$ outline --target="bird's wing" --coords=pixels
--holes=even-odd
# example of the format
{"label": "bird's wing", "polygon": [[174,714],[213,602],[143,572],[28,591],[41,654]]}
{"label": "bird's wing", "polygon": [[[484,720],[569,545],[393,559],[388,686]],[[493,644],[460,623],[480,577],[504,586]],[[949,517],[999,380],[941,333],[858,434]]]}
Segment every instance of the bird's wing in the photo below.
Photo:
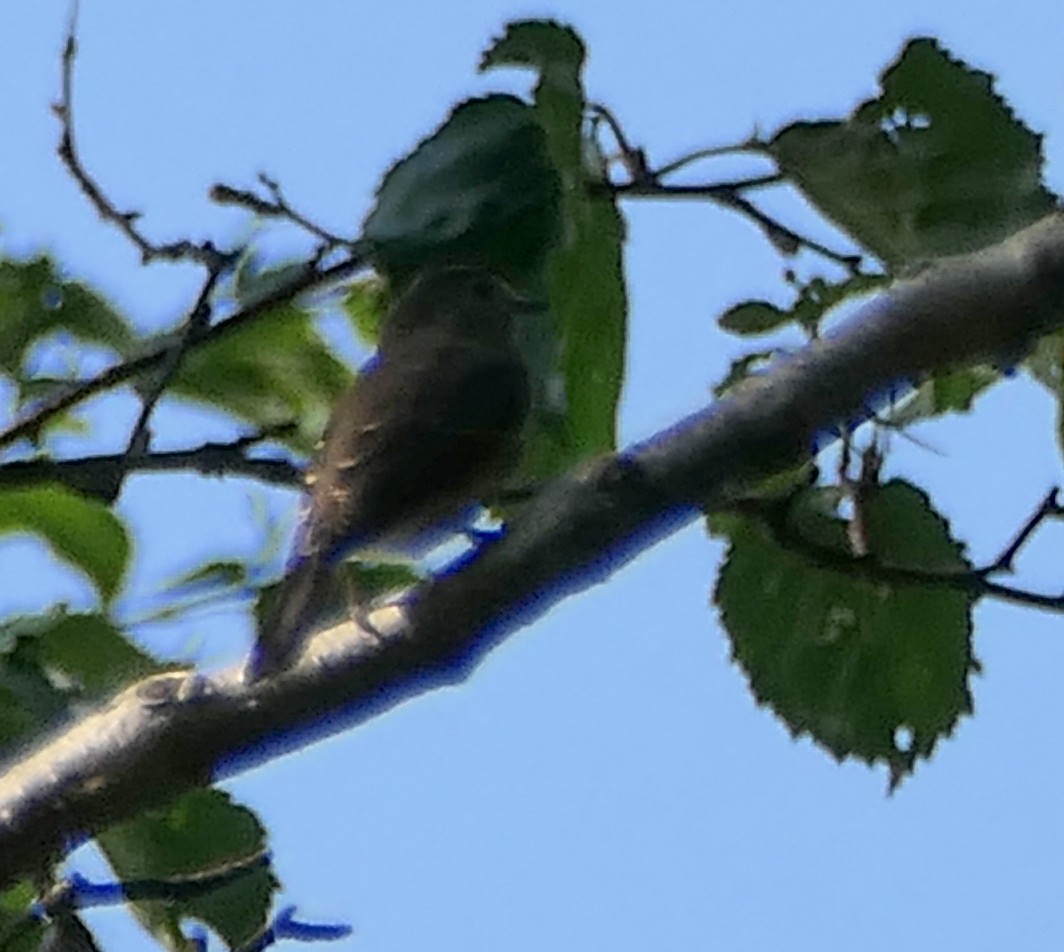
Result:
{"label": "bird's wing", "polygon": [[308,494],[293,559],[275,598],[271,616],[263,626],[247,673],[253,681],[286,668],[302,646],[303,636],[321,612],[334,561],[352,548],[428,528],[465,508],[500,477],[519,453],[521,432],[529,409],[529,388],[523,365],[514,354],[494,348],[425,340],[416,346],[396,347],[364,371],[335,409],[319,457],[310,471]]}
{"label": "bird's wing", "polygon": [[529,406],[529,386],[521,360],[510,351],[465,343],[420,339],[381,355],[358,379],[334,412],[320,456],[310,472],[311,487],[297,556],[315,555],[328,562],[349,549],[431,525],[471,504],[515,460]]}

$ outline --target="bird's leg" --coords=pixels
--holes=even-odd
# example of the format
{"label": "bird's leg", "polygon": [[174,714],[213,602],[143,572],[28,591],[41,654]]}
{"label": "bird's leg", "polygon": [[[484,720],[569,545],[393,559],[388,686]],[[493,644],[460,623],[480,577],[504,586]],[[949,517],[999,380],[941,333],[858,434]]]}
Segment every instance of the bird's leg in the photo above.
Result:
{"label": "bird's leg", "polygon": [[[489,510],[504,505],[520,504],[529,501],[537,493],[539,486],[534,483],[528,483],[523,485],[501,488],[489,499],[484,502],[484,506]],[[473,526],[468,526],[462,530],[467,539],[476,546],[497,542],[504,538],[508,530],[507,522],[503,522],[496,528],[480,528]]]}
{"label": "bird's leg", "polygon": [[385,637],[381,631],[371,622],[369,615],[369,610],[362,604],[352,604],[349,613],[351,621],[357,625],[360,629],[367,633],[379,643],[384,641]]}
{"label": "bird's leg", "polygon": [[371,636],[379,643],[384,640],[384,636],[370,620],[370,612],[372,608],[372,598],[368,601],[355,578],[348,574],[345,579],[348,599],[348,614],[351,621]]}

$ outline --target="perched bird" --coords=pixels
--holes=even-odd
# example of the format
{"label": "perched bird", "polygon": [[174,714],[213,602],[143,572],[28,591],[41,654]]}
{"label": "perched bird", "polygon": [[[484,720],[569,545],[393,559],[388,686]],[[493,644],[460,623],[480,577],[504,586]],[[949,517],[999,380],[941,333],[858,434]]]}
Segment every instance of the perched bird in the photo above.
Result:
{"label": "perched bird", "polygon": [[513,340],[514,318],[534,305],[488,269],[453,265],[422,273],[396,301],[385,318],[377,352],[334,408],[316,459],[306,476],[308,491],[292,557],[252,657],[247,677],[254,681],[280,671],[296,658],[329,590],[330,574],[343,556],[361,549],[415,551],[439,532],[441,523],[452,523],[500,485],[518,460],[531,401],[527,373]]}

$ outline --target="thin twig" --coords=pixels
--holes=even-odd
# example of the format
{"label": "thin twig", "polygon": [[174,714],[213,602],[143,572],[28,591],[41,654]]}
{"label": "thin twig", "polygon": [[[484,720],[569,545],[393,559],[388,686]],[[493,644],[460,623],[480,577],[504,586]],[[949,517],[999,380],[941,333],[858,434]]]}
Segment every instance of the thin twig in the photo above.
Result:
{"label": "thin twig", "polygon": [[937,572],[916,568],[884,564],[873,555],[856,555],[818,544],[796,531],[786,516],[786,503],[770,503],[747,500],[733,505],[736,509],[760,517],[778,544],[810,559],[823,567],[878,583],[941,587],[967,592],[976,597],[990,597],[1016,604],[1064,613],[1064,595],[1050,595],[990,581],[988,576],[1002,570],[995,565],[965,570]]}
{"label": "thin twig", "polygon": [[617,143],[619,153],[617,158],[623,165],[632,182],[656,182],[656,174],[651,171],[645,150],[633,146],[626,137],[622,127],[614,115],[605,105],[598,103],[591,103],[588,108],[596,117],[606,122]]}
{"label": "thin twig", "polygon": [[671,185],[644,183],[635,183],[613,186],[609,189],[615,196],[635,198],[684,198],[707,199],[745,215],[761,228],[772,243],[784,253],[793,253],[799,247],[805,247],[844,267],[852,274],[859,273],[863,258],[859,255],[838,252],[809,237],[802,235],[768,215],[743,196],[739,191],[781,184],[785,178],[777,173],[736,182],[695,185]]}
{"label": "thin twig", "polygon": [[150,419],[162,395],[172,382],[188,350],[209,326],[212,311],[209,300],[223,272],[211,269],[185,324],[157,371],[156,379],[142,398],[142,408],[131,434],[126,451],[127,462],[131,465],[149,449],[150,441],[149,427]]}
{"label": "thin twig", "polygon": [[127,472],[167,472],[190,470],[209,476],[237,476],[255,479],[268,484],[293,487],[301,484],[303,474],[300,468],[288,460],[248,458],[247,449],[262,442],[283,437],[294,430],[294,424],[287,423],[267,428],[227,443],[215,442],[188,449],[141,454],[132,465],[125,454],[111,454],[64,460],[38,459],[15,461],[0,465],[0,486],[18,486],[57,482],[91,496],[109,500],[114,498],[116,485]]}
{"label": "thin twig", "polygon": [[693,151],[655,170],[658,178],[664,178],[696,162],[708,159],[745,153],[752,150],[757,143],[757,139],[751,138],[743,142],[722,146],[705,148]]}
{"label": "thin twig", "polygon": [[781,173],[765,173],[767,174],[732,181],[698,184],[685,184],[670,185],[652,182],[633,182],[610,185],[609,190],[612,194],[626,198],[657,198],[670,199],[674,198],[715,199],[740,192],[783,184],[787,181]]}
{"label": "thin twig", "polygon": [[345,247],[350,249],[357,245],[357,241],[337,235],[312,221],[295,209],[285,198],[278,182],[264,173],[260,173],[258,177],[260,182],[270,193],[272,199],[266,200],[252,192],[219,183],[211,187],[210,196],[215,203],[233,205],[245,208],[260,216],[287,219],[325,243],[328,248]]}
{"label": "thin twig", "polygon": [[[171,340],[150,351],[110,367],[88,380],[58,390],[22,419],[0,432],[0,447],[9,445],[19,439],[32,436],[57,415],[92,397],[115,387],[140,374],[153,369],[166,360],[171,350],[182,345]],[[369,265],[359,250],[353,250],[347,258],[323,270],[311,263],[300,273],[251,302],[235,314],[204,331],[196,340],[189,343],[186,350],[196,349],[214,342],[240,329],[278,305],[308,291],[345,279]]]}
{"label": "thin twig", "polygon": [[85,196],[104,220],[116,226],[139,251],[143,263],[147,264],[154,260],[189,260],[197,262],[212,271],[223,270],[234,257],[230,254],[220,252],[209,240],[199,244],[187,240],[158,244],[150,241],[135,227],[141,213],[132,211],[121,211],[109,200],[100,185],[88,172],[81,161],[74,132],[73,89],[73,69],[77,54],[77,3],[72,9],[62,56],[62,72],[61,99],[51,107],[62,127],[57,153]]}
{"label": "thin twig", "polygon": [[986,574],[1014,571],[1014,562],[1019,552],[1036,529],[1048,518],[1064,514],[1064,510],[1059,503],[1059,488],[1053,488],[1047,494],[1036,509],[1021,528],[1015,537],[991,565],[982,570]]}
{"label": "thin twig", "polygon": [[668,185],[661,180],[697,160],[749,150],[759,142],[753,136],[741,144],[698,150],[656,169],[650,166],[644,150],[633,146],[625,134],[620,123],[608,108],[597,103],[590,106],[593,113],[607,123],[618,144],[621,158],[631,181],[618,184],[610,182],[596,183],[591,187],[606,190],[615,197],[642,198],[689,198],[708,199],[743,214],[760,227],[768,239],[781,254],[792,256],[803,246],[844,267],[852,274],[858,275],[863,256],[837,252],[817,241],[800,234],[765,213],[740,193],[747,191],[786,183],[787,178],[780,172],[751,177],[745,180],[694,185]]}

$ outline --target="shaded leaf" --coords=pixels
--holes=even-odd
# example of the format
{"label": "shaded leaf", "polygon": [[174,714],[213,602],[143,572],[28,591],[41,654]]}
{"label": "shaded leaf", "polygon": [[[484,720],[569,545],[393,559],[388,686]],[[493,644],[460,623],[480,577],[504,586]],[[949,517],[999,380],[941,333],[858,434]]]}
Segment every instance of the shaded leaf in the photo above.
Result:
{"label": "shaded leaf", "polygon": [[308,453],[321,434],[333,402],[351,379],[350,371],[333,354],[314,329],[312,313],[290,304],[278,307],[260,319],[186,355],[172,386],[173,393],[222,409],[263,428],[297,419],[300,429],[285,441]]}
{"label": "shaded leaf", "polygon": [[1001,380],[1001,372],[982,364],[971,367],[940,373],[920,384],[915,391],[899,402],[898,406],[883,415],[885,420],[893,426],[905,426],[949,412],[969,412],[976,398]]}
{"label": "shaded leaf", "polygon": [[62,609],[39,616],[17,617],[0,624],[0,752],[9,752],[29,739],[47,732],[68,717],[72,704],[104,699],[129,682],[159,671],[162,666],[135,646],[103,616],[96,614],[70,614]]}
{"label": "shaded leaf", "polygon": [[534,275],[540,270],[558,231],[559,181],[547,152],[543,131],[530,107],[512,96],[496,95],[459,103],[443,125],[388,171],[378,190],[376,204],[364,222],[363,235],[372,248],[375,261],[399,288],[418,269],[447,260],[477,262],[510,276]]}
{"label": "shaded leaf", "polygon": [[[509,24],[505,34],[484,55],[480,69],[511,66],[531,67],[540,73],[534,92],[535,116],[545,132],[549,154],[562,183],[562,237],[552,249],[548,264],[548,282],[554,333],[552,341],[537,348],[542,357],[538,378],[545,391],[537,402],[555,415],[542,424],[533,440],[530,475],[543,476],[568,468],[576,459],[615,449],[617,409],[625,370],[627,306],[622,266],[623,222],[612,196],[592,189],[586,162],[587,142],[584,133],[585,96],[581,76],[585,55],[584,44],[573,30],[552,21],[532,20]],[[551,392],[559,389],[550,382],[559,370],[565,400],[552,403]],[[548,364],[558,368],[551,374]]]}
{"label": "shaded leaf", "polygon": [[748,300],[730,308],[718,318],[718,324],[723,330],[740,335],[752,335],[768,333],[781,327],[793,320],[791,312],[767,301],[759,300]]}
{"label": "shaded leaf", "polygon": [[780,356],[781,351],[774,349],[752,352],[732,361],[727,373],[720,383],[715,386],[713,392],[718,399],[729,392],[748,378],[756,375],[772,364],[773,360]]}
{"label": "shaded leaf", "polygon": [[104,699],[123,685],[161,671],[164,666],[134,644],[104,616],[89,613],[68,614],[64,612],[37,619],[36,639],[41,663],[75,681],[87,698]]}
{"label": "shaded leaf", "polygon": [[135,335],[126,322],[108,303],[82,283],[63,279],[50,257],[40,256],[26,261],[0,260],[0,370],[14,377],[21,377],[25,354],[33,343],[61,330],[82,342],[101,345],[120,354],[127,352]]}
{"label": "shaded leaf", "polygon": [[[69,686],[59,684],[43,669],[31,647],[27,648],[23,643],[8,641],[7,647],[0,659],[0,757],[7,759],[30,740],[46,733],[60,724],[68,713],[73,691]],[[0,632],[7,642],[10,632],[6,624]]]}
{"label": "shaded leaf", "polygon": [[993,89],[993,76],[952,58],[933,39],[919,38],[908,43],[899,58],[880,75],[881,96],[863,103],[845,121],[797,122],[778,132],[766,150],[812,203],[894,270],[938,256],[972,251],[996,242],[1046,214],[1055,206],[1054,196],[1042,185],[1042,138],[1023,126]]}
{"label": "shaded leaf", "polygon": [[390,296],[385,282],[377,278],[370,278],[351,285],[348,289],[343,301],[343,308],[359,337],[364,343],[375,346],[379,340],[381,325],[390,301]]}
{"label": "shaded leaf", "polygon": [[[729,552],[714,593],[734,656],[747,675],[758,702],[771,706],[795,735],[807,734],[839,759],[852,757],[889,766],[893,785],[913,771],[917,758],[927,758],[973,704],[967,679],[977,667],[971,648],[971,594],[945,586],[887,583],[826,566],[809,553],[816,547],[850,563],[846,523],[835,514],[841,494],[832,488],[800,492],[787,515],[792,527],[808,547],[806,552],[780,546],[760,522],[730,514],[712,516],[713,528],[729,536]],[[939,573],[969,569],[959,545],[951,540],[946,522],[931,509],[926,495],[910,485],[897,481],[869,489],[869,501],[863,510],[870,556],[879,564]]]}
{"label": "shaded leaf", "polygon": [[741,335],[751,335],[767,333],[792,322],[809,332],[815,332],[827,313],[845,300],[866,294],[889,283],[889,279],[882,275],[858,274],[839,282],[828,282],[821,278],[815,278],[800,288],[795,303],[788,309],[783,309],[765,301],[747,301],[733,307],[720,316],[718,323],[722,329]]}
{"label": "shaded leaf", "polygon": [[249,575],[249,567],[244,561],[231,560],[213,560],[180,575],[164,587],[164,592],[172,596],[195,594],[214,591],[220,589],[229,589],[247,584]]}
{"label": "shaded leaf", "polygon": [[45,923],[37,919],[28,918],[27,914],[31,904],[36,898],[36,891],[29,882],[22,881],[0,892],[0,948],[6,952],[38,952],[45,933]]}
{"label": "shaded leaf", "polygon": [[309,264],[305,261],[301,260],[274,266],[264,267],[260,259],[253,253],[242,258],[234,276],[234,290],[239,305],[243,308],[252,306],[280,289],[289,285],[308,272]]}
{"label": "shaded leaf", "polygon": [[[192,790],[165,809],[149,811],[133,819],[111,827],[97,838],[102,850],[120,880],[172,880],[222,870],[261,854],[265,847],[265,830],[253,813],[219,790]],[[164,943],[174,944],[181,941],[180,924],[184,918],[196,918],[215,930],[231,947],[244,943],[265,927],[277,882],[269,866],[261,866],[203,896],[186,899],[140,901],[132,904],[137,917]]]}

